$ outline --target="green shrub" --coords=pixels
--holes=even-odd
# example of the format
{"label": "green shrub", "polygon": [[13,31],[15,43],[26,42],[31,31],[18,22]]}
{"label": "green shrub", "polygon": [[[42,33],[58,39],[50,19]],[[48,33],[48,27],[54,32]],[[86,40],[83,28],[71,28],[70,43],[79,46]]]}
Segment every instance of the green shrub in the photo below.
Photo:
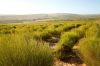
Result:
{"label": "green shrub", "polygon": [[94,38],[89,38],[87,39],[83,40],[85,41],[79,42],[81,43],[77,46],[79,46],[78,53],[78,54],[83,61],[88,65],[86,66],[100,66],[100,39]]}
{"label": "green shrub", "polygon": [[53,60],[53,58],[51,50],[48,45],[49,44],[44,43],[46,42],[37,41],[31,38],[21,34],[22,35],[0,35],[0,66],[52,66]]}
{"label": "green shrub", "polygon": [[85,40],[81,40],[78,45],[78,49],[77,47],[76,50],[78,52],[76,52],[81,59],[88,65],[86,66],[100,66],[100,48],[99,50],[100,44],[100,26],[97,24],[92,24],[92,26],[86,31],[86,35],[84,39]]}
{"label": "green shrub", "polygon": [[71,57],[75,56],[73,54],[72,48],[77,41],[78,41],[79,37],[79,35],[73,32],[67,32],[62,35],[60,40],[56,46],[55,53],[56,53],[56,57],[60,59],[66,59],[70,57]]}
{"label": "green shrub", "polygon": [[75,44],[77,43],[80,38],[84,37],[85,33],[86,27],[89,28],[86,26],[80,26],[82,27],[69,31],[71,32],[67,32],[63,33],[60,40],[56,46],[55,53],[57,58],[62,59],[66,59],[71,57],[75,57],[76,55],[73,51],[72,49]]}
{"label": "green shrub", "polygon": [[37,39],[46,41],[47,39],[51,38],[52,35],[47,31],[41,31],[43,32],[37,31],[33,33],[33,38],[39,40]]}
{"label": "green shrub", "polygon": [[86,31],[89,27],[89,25],[84,25],[80,27],[73,30],[71,31],[77,33],[79,36],[81,38],[85,36]]}
{"label": "green shrub", "polygon": [[64,25],[63,27],[63,31],[72,30],[70,29],[75,28],[75,25],[71,24],[73,25],[70,24],[68,25]]}
{"label": "green shrub", "polygon": [[86,37],[100,37],[100,26],[97,24],[95,24],[91,26],[86,33]]}

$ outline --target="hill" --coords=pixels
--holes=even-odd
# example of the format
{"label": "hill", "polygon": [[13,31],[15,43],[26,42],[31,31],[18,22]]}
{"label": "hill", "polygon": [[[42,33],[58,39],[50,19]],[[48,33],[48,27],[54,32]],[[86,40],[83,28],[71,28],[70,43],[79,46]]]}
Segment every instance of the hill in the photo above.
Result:
{"label": "hill", "polygon": [[0,15],[0,23],[15,23],[25,21],[46,21],[50,20],[48,21],[53,20],[73,20],[86,19],[96,19],[100,18],[100,15],[94,15],[96,14],[90,15],[83,15],[77,14],[63,13],[56,13],[52,14],[39,14],[25,15]]}

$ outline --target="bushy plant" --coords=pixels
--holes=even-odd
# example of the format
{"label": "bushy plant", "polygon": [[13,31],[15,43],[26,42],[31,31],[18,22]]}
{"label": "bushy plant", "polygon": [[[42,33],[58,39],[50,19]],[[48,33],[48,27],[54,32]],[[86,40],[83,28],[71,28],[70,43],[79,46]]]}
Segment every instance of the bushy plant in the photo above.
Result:
{"label": "bushy plant", "polygon": [[85,41],[80,42],[78,46],[79,46],[78,53],[78,54],[83,61],[88,65],[86,66],[100,66],[100,39],[94,38],[88,38],[84,40]]}
{"label": "bushy plant", "polygon": [[76,25],[71,24],[73,25],[70,24],[68,25],[64,25],[63,27],[63,31],[65,31],[69,30],[76,27],[74,26]]}
{"label": "bushy plant", "polygon": [[77,41],[78,41],[79,37],[80,36],[76,33],[72,32],[67,32],[62,35],[60,40],[56,46],[55,53],[56,53],[56,57],[60,59],[66,59],[70,57],[71,57],[75,56],[73,54],[72,48]]}
{"label": "bushy plant", "polygon": [[76,56],[72,49],[75,44],[77,43],[80,38],[84,37],[86,28],[88,26],[82,26],[78,28],[70,31],[71,32],[66,32],[61,35],[61,39],[60,40],[56,46],[56,48],[55,52],[57,57],[61,59],[66,59],[71,57],[75,57]]}
{"label": "bushy plant", "polygon": [[47,39],[51,38],[52,35],[48,32],[50,31],[45,31],[39,32],[41,31],[37,31],[33,33],[33,38],[46,41]]}
{"label": "bushy plant", "polygon": [[73,30],[72,31],[78,34],[80,38],[84,37],[87,29],[89,28],[89,25],[84,25],[80,27]]}
{"label": "bushy plant", "polygon": [[81,59],[89,66],[99,66],[100,64],[100,48],[99,50],[100,44],[100,26],[97,24],[92,24],[92,26],[86,31],[86,35],[84,39],[85,40],[81,40],[78,45],[78,48],[76,48],[77,52],[76,52]]}
{"label": "bushy plant", "polygon": [[32,38],[29,37],[22,34],[20,35],[0,35],[0,66],[52,66],[53,60],[53,58],[51,50],[48,45],[49,44],[44,43],[46,42],[37,41]]}
{"label": "bushy plant", "polygon": [[100,37],[100,26],[97,24],[95,24],[91,26],[86,33],[86,37]]}

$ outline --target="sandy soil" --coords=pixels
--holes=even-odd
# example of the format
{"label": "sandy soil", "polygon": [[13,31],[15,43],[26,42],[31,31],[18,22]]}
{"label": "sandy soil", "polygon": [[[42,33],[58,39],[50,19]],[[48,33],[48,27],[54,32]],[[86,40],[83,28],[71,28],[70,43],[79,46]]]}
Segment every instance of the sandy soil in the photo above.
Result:
{"label": "sandy soil", "polygon": [[76,58],[72,58],[67,61],[63,61],[56,59],[55,60],[54,65],[52,66],[86,66],[86,64],[82,63],[83,62]]}

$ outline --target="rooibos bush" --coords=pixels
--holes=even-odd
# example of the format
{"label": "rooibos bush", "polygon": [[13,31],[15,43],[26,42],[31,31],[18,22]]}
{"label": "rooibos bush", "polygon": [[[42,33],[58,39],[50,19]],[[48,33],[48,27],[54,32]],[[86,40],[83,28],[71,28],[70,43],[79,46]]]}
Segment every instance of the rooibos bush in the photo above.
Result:
{"label": "rooibos bush", "polygon": [[78,52],[79,50],[78,54],[83,61],[89,66],[100,66],[100,40],[96,38],[90,38],[86,39],[84,41],[80,42]]}
{"label": "rooibos bush", "polygon": [[4,36],[0,36],[0,66],[52,66],[53,60],[53,58],[51,50],[47,44],[43,42],[39,41],[37,41],[31,38],[32,39],[28,39],[26,40],[27,37],[20,35],[4,35],[6,36],[2,35]]}

